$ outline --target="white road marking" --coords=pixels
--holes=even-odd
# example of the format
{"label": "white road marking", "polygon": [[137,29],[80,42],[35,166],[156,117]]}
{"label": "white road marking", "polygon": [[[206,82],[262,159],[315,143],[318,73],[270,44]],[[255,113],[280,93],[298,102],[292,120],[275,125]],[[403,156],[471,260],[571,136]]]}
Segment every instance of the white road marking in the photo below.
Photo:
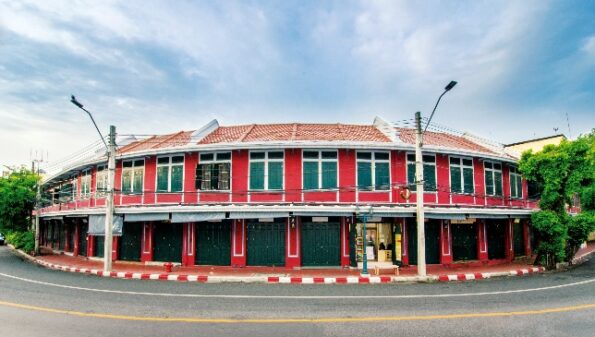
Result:
{"label": "white road marking", "polygon": [[402,295],[336,295],[316,296],[312,295],[302,296],[280,295],[226,295],[202,294],[156,293],[112,290],[91,288],[72,286],[35,280],[24,278],[3,273],[0,273],[0,276],[12,279],[30,283],[61,288],[94,292],[133,295],[171,297],[203,298],[260,299],[334,299],[338,300],[355,299],[406,299],[429,298],[469,297],[476,296],[487,296],[513,294],[531,292],[543,291],[587,284],[595,282],[595,278],[583,281],[576,282],[537,288],[501,291],[452,294],[424,294]]}

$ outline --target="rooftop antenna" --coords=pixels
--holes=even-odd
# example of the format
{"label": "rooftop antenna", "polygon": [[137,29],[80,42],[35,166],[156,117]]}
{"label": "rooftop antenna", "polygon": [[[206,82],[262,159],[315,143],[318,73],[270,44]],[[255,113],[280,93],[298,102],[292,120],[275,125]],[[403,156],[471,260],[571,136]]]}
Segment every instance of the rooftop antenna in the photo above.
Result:
{"label": "rooftop antenna", "polygon": [[569,138],[570,139],[572,139],[571,129],[569,119],[568,113],[566,111],[566,117],[568,126]]}

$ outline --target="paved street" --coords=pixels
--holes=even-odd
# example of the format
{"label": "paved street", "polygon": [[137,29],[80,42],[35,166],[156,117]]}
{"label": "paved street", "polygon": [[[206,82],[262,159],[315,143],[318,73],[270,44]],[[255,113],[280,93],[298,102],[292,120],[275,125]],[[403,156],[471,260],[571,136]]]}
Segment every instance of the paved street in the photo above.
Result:
{"label": "paved street", "polygon": [[24,261],[12,254],[7,247],[0,247],[0,299],[1,335],[6,336],[157,336],[206,336],[223,335],[246,336],[356,336],[404,335],[408,336],[453,335],[491,336],[495,335],[526,336],[591,336],[595,328],[595,264],[592,260],[569,272],[459,283],[379,285],[318,285],[206,284],[112,279],[47,270]]}

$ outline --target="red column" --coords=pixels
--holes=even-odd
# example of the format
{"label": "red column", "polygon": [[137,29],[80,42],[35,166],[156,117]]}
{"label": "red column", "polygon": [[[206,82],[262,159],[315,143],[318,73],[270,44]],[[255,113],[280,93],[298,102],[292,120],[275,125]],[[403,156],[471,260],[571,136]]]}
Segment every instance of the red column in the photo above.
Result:
{"label": "red column", "polygon": [[529,221],[527,220],[523,220],[523,238],[525,254],[527,256],[531,256],[532,253],[530,236],[529,229]]}
{"label": "red column", "polygon": [[118,259],[119,246],[120,238],[119,236],[113,236],[112,241],[112,260],[115,261]]}
{"label": "red column", "polygon": [[354,189],[356,182],[356,165],[355,150],[345,149],[340,149],[338,154],[339,186],[340,193],[339,194],[339,202],[355,202],[355,193]]}
{"label": "red column", "polygon": [[182,247],[183,251],[182,258],[182,265],[187,266],[191,266],[195,264],[195,255],[196,251],[195,238],[195,223],[183,223],[183,238]]}
{"label": "red column", "polygon": [[287,229],[286,244],[287,250],[286,248],[285,264],[286,268],[292,268],[301,266],[301,231],[301,217],[291,217],[286,220]]}
{"label": "red column", "polygon": [[285,201],[290,202],[298,202],[302,201],[302,153],[301,149],[285,149],[285,163],[284,167],[285,171]]}
{"label": "red column", "polygon": [[408,235],[409,235],[407,226],[407,222],[406,219],[403,219],[402,224],[402,263],[405,267],[409,265]]}
{"label": "red column", "polygon": [[116,164],[114,186],[115,191],[114,198],[114,205],[120,205],[121,203],[122,195],[121,191],[122,187],[122,177],[123,161],[116,162]]}
{"label": "red column", "polygon": [[350,230],[351,226],[355,226],[353,216],[349,216],[347,217],[341,217],[341,267],[346,268],[350,267]]}
{"label": "red column", "polygon": [[513,231],[513,219],[508,219],[505,226],[505,239],[506,255],[506,259],[510,261],[514,260]]}
{"label": "red column", "polygon": [[95,255],[94,248],[95,236],[89,235],[87,235],[87,257],[91,257]]}
{"label": "red column", "polygon": [[450,185],[449,187],[450,175],[449,160],[448,155],[444,154],[436,154],[436,170],[438,194],[438,198],[437,202],[440,204],[450,204]]}
{"label": "red column", "polygon": [[156,179],[156,156],[152,156],[145,159],[145,165],[144,188],[144,204],[151,204],[155,203]]}
{"label": "red column", "polygon": [[154,227],[152,222],[144,222],[143,225],[143,234],[141,244],[141,262],[153,261],[153,251],[152,247],[153,243],[153,227]]}
{"label": "red column", "polygon": [[80,247],[79,236],[80,226],[81,224],[79,220],[76,220],[74,227],[73,252],[73,256],[78,256],[79,254],[79,245]]}
{"label": "red column", "polygon": [[479,261],[488,261],[488,255],[487,234],[487,230],[485,221],[481,220],[476,221],[478,234],[477,236],[478,238],[477,246],[478,252],[477,256]]}
{"label": "red column", "polygon": [[65,230],[64,228],[65,234],[64,251],[67,252],[71,252],[71,248],[69,243],[70,233],[70,222],[67,226],[65,221]]}
{"label": "red column", "polygon": [[187,204],[194,204],[198,202],[198,195],[195,183],[196,181],[196,167],[198,163],[198,152],[188,153],[185,155],[184,168],[184,189],[183,202]]}
{"label": "red column", "polygon": [[236,219],[238,220],[233,220],[232,227],[232,246],[231,263],[233,267],[246,267],[246,230],[245,221],[241,219]]}
{"label": "red column", "polygon": [[248,185],[249,167],[248,150],[233,150],[232,153],[232,171],[233,173],[231,179],[232,198],[232,202],[245,202],[248,200],[247,195]]}
{"label": "red column", "polygon": [[453,263],[452,248],[452,243],[450,225],[450,220],[441,220],[440,243],[441,249],[440,260],[440,264],[447,265]]}

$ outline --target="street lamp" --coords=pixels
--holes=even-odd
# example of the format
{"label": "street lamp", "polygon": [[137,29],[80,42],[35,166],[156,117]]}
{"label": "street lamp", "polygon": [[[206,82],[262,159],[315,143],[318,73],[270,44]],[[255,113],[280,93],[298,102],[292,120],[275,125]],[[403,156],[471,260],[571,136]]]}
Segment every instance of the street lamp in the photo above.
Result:
{"label": "street lamp", "polygon": [[370,214],[371,216],[372,210],[371,205],[368,210],[368,212],[364,212],[360,216],[359,207],[355,208],[358,215],[362,220],[363,221],[362,236],[362,244],[363,248],[362,257],[362,271],[361,275],[364,276],[368,276],[367,253],[367,236],[366,238],[367,232],[367,219]]}
{"label": "street lamp", "polygon": [[114,208],[114,192],[115,170],[115,126],[111,125],[110,127],[109,140],[109,145],[107,144],[96,123],[91,113],[72,95],[70,102],[87,113],[91,119],[107,150],[108,162],[108,175],[107,188],[108,192],[106,204],[104,242],[104,272],[110,272],[112,268],[112,232]]}
{"label": "street lamp", "polygon": [[415,174],[416,186],[416,207],[417,229],[417,262],[418,276],[426,277],[425,240],[425,230],[424,226],[425,222],[424,206],[423,165],[422,153],[421,149],[423,145],[423,135],[427,129],[439,103],[444,94],[452,89],[457,83],[456,81],[452,81],[444,88],[444,92],[439,97],[431,114],[423,133],[421,127],[421,114],[418,110],[415,115],[416,127],[416,145],[415,152],[416,170]]}

